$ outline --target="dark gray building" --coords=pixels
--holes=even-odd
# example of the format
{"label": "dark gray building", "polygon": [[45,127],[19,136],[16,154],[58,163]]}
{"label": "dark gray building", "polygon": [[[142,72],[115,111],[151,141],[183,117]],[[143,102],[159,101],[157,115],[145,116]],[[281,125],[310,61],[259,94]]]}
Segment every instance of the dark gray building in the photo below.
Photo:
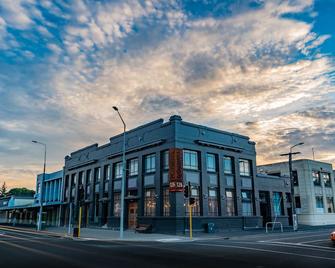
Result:
{"label": "dark gray building", "polygon": [[258,173],[256,176],[256,183],[258,191],[258,195],[256,198],[259,204],[260,208],[260,214],[263,220],[263,227],[268,222],[280,222],[284,226],[292,225],[292,216],[291,195],[290,180],[288,176],[275,176],[264,174]]}
{"label": "dark gray building", "polygon": [[[188,208],[183,192],[169,192],[170,149],[177,148],[182,152],[182,173],[184,185],[191,182],[191,196],[195,198],[195,203],[192,209],[194,218],[193,225],[195,230],[203,230],[205,225],[210,222],[215,223],[216,229],[224,229],[250,227],[262,227],[262,220],[258,198],[258,186],[255,182],[256,172],[256,157],[255,144],[248,137],[182,121],[182,117],[174,115],[166,122],[160,119],[128,131],[126,135],[126,156],[127,162],[125,212],[125,228],[131,229],[140,224],[151,224],[154,232],[171,233],[182,233],[188,230]],[[70,212],[70,206],[73,206],[74,222],[78,221],[78,185],[84,185],[85,193],[85,203],[83,207],[82,221],[85,226],[102,226],[112,228],[119,228],[121,182],[122,172],[122,146],[123,136],[121,134],[111,138],[107,144],[100,146],[94,144],[74,152],[65,158],[63,194],[64,201],[62,217],[63,224],[68,224]]]}

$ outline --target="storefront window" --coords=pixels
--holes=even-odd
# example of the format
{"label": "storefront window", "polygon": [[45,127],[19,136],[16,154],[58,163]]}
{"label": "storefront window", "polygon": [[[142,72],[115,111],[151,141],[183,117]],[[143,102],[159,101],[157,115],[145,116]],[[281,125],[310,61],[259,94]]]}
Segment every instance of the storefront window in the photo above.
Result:
{"label": "storefront window", "polygon": [[242,205],[242,215],[245,216],[251,216],[253,215],[252,202],[252,195],[251,191],[241,191]]}
{"label": "storefront window", "polygon": [[167,188],[166,186],[163,190],[163,215],[166,216],[170,216],[170,194],[168,186]]}
{"label": "storefront window", "polygon": [[211,216],[218,216],[218,202],[217,193],[217,189],[209,189],[208,198],[208,215]]}
{"label": "storefront window", "polygon": [[121,203],[120,193],[114,193],[114,216],[116,217],[120,217],[120,213],[121,207],[120,203]]}
{"label": "storefront window", "polygon": [[156,208],[156,204],[155,189],[148,189],[145,191],[144,206],[144,215],[147,216],[155,216]]}
{"label": "storefront window", "polygon": [[235,194],[233,190],[226,190],[226,205],[227,215],[230,216],[235,216]]}

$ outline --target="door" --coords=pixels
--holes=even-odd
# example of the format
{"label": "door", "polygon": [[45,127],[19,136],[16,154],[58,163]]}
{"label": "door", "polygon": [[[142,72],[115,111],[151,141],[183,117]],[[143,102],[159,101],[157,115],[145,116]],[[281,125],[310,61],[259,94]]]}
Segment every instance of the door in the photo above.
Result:
{"label": "door", "polygon": [[271,208],[269,192],[265,191],[260,191],[259,195],[260,199],[260,209],[261,215],[263,218],[263,225],[265,228],[265,226],[267,222],[271,222]]}
{"label": "door", "polygon": [[128,205],[128,229],[135,229],[137,224],[137,211],[138,207],[137,202],[130,202]]}

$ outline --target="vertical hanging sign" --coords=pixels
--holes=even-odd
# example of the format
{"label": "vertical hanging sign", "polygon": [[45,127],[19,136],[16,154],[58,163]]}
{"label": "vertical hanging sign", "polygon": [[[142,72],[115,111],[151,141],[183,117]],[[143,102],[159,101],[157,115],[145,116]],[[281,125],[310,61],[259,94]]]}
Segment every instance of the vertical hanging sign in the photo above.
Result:
{"label": "vertical hanging sign", "polygon": [[171,148],[169,151],[169,191],[172,192],[182,192],[184,191],[183,184],[183,150],[178,148]]}

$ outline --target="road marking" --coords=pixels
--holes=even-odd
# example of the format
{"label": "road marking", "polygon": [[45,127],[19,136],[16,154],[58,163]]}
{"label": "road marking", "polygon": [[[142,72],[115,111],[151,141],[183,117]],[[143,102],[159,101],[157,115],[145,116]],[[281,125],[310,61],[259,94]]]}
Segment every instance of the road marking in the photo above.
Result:
{"label": "road marking", "polygon": [[275,250],[262,249],[256,248],[252,248],[241,246],[223,245],[218,245],[201,243],[197,243],[193,245],[197,245],[208,246],[217,247],[232,248],[243,249],[252,251],[256,251],[272,253],[287,255],[303,257],[310,258],[328,260],[335,261],[335,258],[333,258],[317,256],[303,254],[288,252],[279,251]]}
{"label": "road marking", "polygon": [[173,242],[184,241],[184,240],[177,238],[168,238],[164,239],[158,239],[155,241],[160,242]]}
{"label": "road marking", "polygon": [[309,241],[301,242],[301,244],[305,244],[319,242],[323,242],[321,241],[325,242],[329,242],[331,240],[325,239],[321,239],[319,240],[315,240]]}
{"label": "road marking", "polygon": [[[301,234],[301,236],[299,235],[298,237],[297,235],[295,236],[286,237],[282,238],[273,239],[265,240],[261,240],[263,241],[270,242],[277,241],[286,240],[295,239],[304,238],[309,237],[307,238],[313,237],[322,236],[322,232],[321,234],[310,235],[306,236],[306,234]],[[262,241],[258,241],[256,242],[260,242]]]}
{"label": "road marking", "polygon": [[303,247],[307,248],[305,247],[307,247],[313,250],[313,249],[317,250],[319,249],[320,251],[324,251],[324,249],[328,249],[326,250],[334,253],[335,253],[335,252],[331,247],[327,247],[323,246],[314,245],[299,243],[293,243],[277,242],[272,242],[267,244],[275,245],[273,244],[284,245],[295,246],[300,247],[298,246]]}

